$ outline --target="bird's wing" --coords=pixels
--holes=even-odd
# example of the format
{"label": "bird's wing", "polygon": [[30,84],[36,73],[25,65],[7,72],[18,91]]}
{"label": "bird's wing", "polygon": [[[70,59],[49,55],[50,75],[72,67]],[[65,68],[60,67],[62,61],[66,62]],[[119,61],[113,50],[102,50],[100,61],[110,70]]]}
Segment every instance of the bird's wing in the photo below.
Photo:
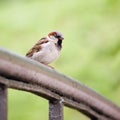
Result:
{"label": "bird's wing", "polygon": [[48,42],[47,38],[45,37],[46,38],[41,38],[28,52],[26,54],[27,57],[32,57],[34,53],[40,51],[41,49],[41,45]]}

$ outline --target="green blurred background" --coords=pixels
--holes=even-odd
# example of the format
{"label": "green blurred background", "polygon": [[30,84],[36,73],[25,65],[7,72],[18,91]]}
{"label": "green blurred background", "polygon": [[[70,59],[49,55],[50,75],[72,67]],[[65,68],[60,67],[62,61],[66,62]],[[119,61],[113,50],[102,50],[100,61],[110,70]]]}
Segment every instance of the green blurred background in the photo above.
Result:
{"label": "green blurred background", "polygon": [[[57,30],[61,31],[64,35],[65,39],[63,45],[63,49],[60,57],[57,61],[52,64],[56,69],[62,73],[70,76],[78,80],[96,91],[109,99],[116,104],[120,106],[120,0],[62,0],[0,0],[0,44],[1,46],[17,53],[18,54],[24,55],[35,42],[53,30]],[[9,102],[8,106],[9,108],[9,120],[47,120],[48,118],[48,101],[44,99],[26,92],[17,91],[13,90],[9,90]],[[65,116],[65,120],[89,120],[86,117],[78,113],[77,111],[65,108],[64,112]]]}

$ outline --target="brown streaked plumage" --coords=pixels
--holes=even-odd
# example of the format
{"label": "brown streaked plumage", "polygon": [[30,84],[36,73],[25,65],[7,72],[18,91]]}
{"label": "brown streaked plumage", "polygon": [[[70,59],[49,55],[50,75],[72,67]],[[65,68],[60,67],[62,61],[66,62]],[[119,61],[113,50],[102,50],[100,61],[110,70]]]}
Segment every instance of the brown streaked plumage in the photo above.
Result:
{"label": "brown streaked plumage", "polygon": [[45,38],[42,38],[32,47],[26,54],[27,57],[31,57],[34,53],[40,51],[41,47],[41,45],[48,42],[49,41]]}

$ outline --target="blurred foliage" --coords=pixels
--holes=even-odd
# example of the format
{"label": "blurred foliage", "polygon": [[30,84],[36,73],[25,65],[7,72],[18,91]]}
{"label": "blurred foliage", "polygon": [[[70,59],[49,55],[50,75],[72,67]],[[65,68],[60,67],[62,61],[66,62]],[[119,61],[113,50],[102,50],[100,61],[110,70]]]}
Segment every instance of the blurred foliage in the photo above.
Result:
{"label": "blurred foliage", "polygon": [[[64,35],[65,39],[63,45],[63,49],[60,58],[56,62],[52,64],[57,70],[78,80],[106,97],[118,105],[120,105],[120,95],[119,97],[120,89],[120,26],[120,0],[93,0],[89,1],[85,0],[82,1],[78,0],[73,1],[67,0],[31,0],[0,0],[0,45],[6,48],[19,54],[24,55],[31,46],[39,39],[44,36],[49,32],[55,30],[61,31]],[[25,93],[12,90],[10,90],[9,95],[9,120],[23,119],[30,120],[34,119],[36,120],[40,119],[43,120],[48,119],[48,106],[45,100],[30,94]],[[80,119],[80,118],[77,112],[65,108],[65,120],[72,119],[76,120]],[[88,119],[80,115],[83,119],[85,120]]]}

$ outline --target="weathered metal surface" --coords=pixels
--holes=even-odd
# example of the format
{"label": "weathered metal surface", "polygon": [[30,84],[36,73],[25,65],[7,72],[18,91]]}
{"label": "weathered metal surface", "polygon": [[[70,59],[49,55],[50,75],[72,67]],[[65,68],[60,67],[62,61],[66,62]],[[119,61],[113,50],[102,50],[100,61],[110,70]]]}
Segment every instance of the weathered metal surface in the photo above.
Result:
{"label": "weathered metal surface", "polygon": [[0,120],[7,120],[7,89],[5,85],[1,84],[0,85]]}
{"label": "weathered metal surface", "polygon": [[[52,101],[53,100],[59,100],[59,101],[61,100],[61,96],[53,91],[50,90],[46,88],[38,86],[38,85],[27,83],[22,82],[24,81],[17,81],[10,79],[10,80],[3,77],[0,77],[0,83],[4,84],[10,88],[21,90],[22,90],[33,93],[40,96],[44,97],[44,98]],[[62,96],[62,100],[64,101],[62,101],[64,104],[65,105],[72,108],[76,109],[80,111],[91,118],[100,118],[98,119],[105,118],[105,119],[106,120],[108,119],[103,115],[103,116],[90,108],[89,107],[88,105],[83,105],[85,104],[80,103],[69,98],[67,98],[64,96]],[[85,111],[89,111],[89,113],[87,112]],[[108,120],[110,120],[109,118]],[[102,119],[103,120],[105,120],[103,119]]]}
{"label": "weathered metal surface", "polygon": [[53,100],[51,101],[50,99],[49,104],[49,120],[63,120],[63,105],[62,100]]}
{"label": "weathered metal surface", "polygon": [[[27,84],[35,85],[46,89],[51,91],[51,92],[56,94],[56,95],[61,97],[62,95],[64,98],[64,104],[66,105],[74,108],[77,109],[82,112],[86,115],[92,118],[93,117],[101,119],[101,117],[109,120],[120,120],[120,108],[118,107],[114,104],[109,101],[89,88],[78,82],[64,75],[57,72],[56,71],[46,67],[37,62],[30,59],[28,59],[24,57],[16,55],[5,50],[1,49],[0,52],[0,64],[1,62],[0,69],[0,75],[9,78],[7,79],[12,79],[18,82],[23,82]],[[10,86],[10,83],[7,84]],[[69,102],[72,101],[72,103]]]}

